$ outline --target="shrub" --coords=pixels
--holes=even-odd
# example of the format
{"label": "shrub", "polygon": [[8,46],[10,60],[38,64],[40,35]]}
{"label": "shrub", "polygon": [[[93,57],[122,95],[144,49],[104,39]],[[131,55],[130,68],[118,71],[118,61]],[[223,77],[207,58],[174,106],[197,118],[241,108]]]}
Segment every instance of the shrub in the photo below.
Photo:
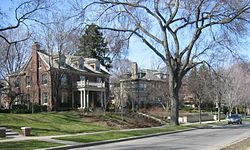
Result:
{"label": "shrub", "polygon": [[193,109],[192,107],[188,106],[184,106],[182,109],[186,112],[187,112],[191,113]]}
{"label": "shrub", "polygon": [[8,109],[0,109],[0,113],[10,113],[10,110]]}
{"label": "shrub", "polygon": [[30,112],[27,106],[23,104],[21,105],[13,105],[11,110],[9,111],[12,113],[18,114],[19,113],[30,113]]}
{"label": "shrub", "polygon": [[[47,111],[47,106],[45,105],[40,105],[36,103],[34,104],[33,105],[34,113],[45,112]],[[31,108],[32,110],[32,105]]]}

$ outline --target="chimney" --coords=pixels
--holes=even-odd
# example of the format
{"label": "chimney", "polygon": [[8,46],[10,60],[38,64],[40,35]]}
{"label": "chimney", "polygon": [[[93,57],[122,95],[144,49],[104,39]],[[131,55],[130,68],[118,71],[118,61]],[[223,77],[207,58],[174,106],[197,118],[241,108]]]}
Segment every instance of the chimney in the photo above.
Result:
{"label": "chimney", "polygon": [[31,87],[34,89],[37,89],[35,96],[33,98],[37,100],[38,100],[39,104],[40,102],[40,96],[39,79],[39,60],[38,53],[37,53],[40,49],[40,44],[38,42],[34,42],[32,46],[32,51],[31,56],[32,54],[31,58],[32,56],[31,60],[32,61],[31,65],[32,63],[31,67],[30,72],[29,76],[30,75],[32,79],[32,83]]}
{"label": "chimney", "polygon": [[40,50],[40,46],[39,42],[34,42],[34,44],[32,46],[32,54],[38,53],[36,52]]}
{"label": "chimney", "polygon": [[131,78],[133,79],[137,79],[138,75],[138,67],[136,62],[134,62],[132,63],[131,74],[132,74]]}

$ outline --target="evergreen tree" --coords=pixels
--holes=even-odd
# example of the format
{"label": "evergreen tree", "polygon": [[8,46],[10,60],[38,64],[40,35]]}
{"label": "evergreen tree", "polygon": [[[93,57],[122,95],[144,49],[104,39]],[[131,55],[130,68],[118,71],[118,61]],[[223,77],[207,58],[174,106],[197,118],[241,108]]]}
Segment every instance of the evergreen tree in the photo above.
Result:
{"label": "evergreen tree", "polygon": [[109,51],[109,49],[107,45],[107,41],[106,43],[102,33],[98,30],[98,26],[94,24],[92,24],[88,26],[84,34],[80,39],[79,49],[80,50],[76,51],[75,55],[80,56],[82,56],[88,58],[95,58],[99,60],[101,64],[107,68],[107,69],[111,68],[111,63],[112,63],[111,59],[107,55]]}

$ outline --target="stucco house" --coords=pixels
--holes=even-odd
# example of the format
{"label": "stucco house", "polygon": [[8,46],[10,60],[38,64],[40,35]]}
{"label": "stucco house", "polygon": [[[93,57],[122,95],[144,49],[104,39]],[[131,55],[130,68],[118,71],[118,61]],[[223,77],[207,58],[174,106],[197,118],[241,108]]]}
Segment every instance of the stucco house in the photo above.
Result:
{"label": "stucco house", "polygon": [[115,83],[114,92],[114,99],[117,101],[121,101],[122,105],[128,107],[133,110],[139,108],[144,108],[148,106],[158,105],[162,104],[166,104],[168,102],[167,95],[168,91],[167,84],[167,74],[158,70],[144,69],[138,69],[137,63],[133,63],[131,67],[131,72],[127,73],[124,73],[124,78],[120,79],[118,83]]}
{"label": "stucco house", "polygon": [[85,58],[78,56],[58,54],[52,54],[42,50],[39,43],[35,42],[32,47],[31,55],[24,66],[21,70],[8,76],[10,85],[10,91],[15,92],[15,103],[22,103],[23,101],[47,106],[48,110],[52,110],[60,108],[88,108],[105,107],[107,99],[109,96],[109,78],[110,74],[108,70],[100,64],[99,60],[92,58]]}

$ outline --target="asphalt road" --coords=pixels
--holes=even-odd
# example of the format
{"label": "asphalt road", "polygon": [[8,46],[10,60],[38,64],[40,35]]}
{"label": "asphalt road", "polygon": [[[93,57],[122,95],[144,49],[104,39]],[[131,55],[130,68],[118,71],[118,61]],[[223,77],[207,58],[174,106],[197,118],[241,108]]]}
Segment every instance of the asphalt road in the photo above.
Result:
{"label": "asphalt road", "polygon": [[122,142],[107,144],[95,146],[80,148],[74,150],[82,150],[80,149],[89,150],[215,150],[220,149],[227,145],[240,140],[249,136],[250,136],[250,124],[243,123],[243,125],[233,125],[215,126],[204,129],[200,129],[184,132],[153,137],[141,139]]}

